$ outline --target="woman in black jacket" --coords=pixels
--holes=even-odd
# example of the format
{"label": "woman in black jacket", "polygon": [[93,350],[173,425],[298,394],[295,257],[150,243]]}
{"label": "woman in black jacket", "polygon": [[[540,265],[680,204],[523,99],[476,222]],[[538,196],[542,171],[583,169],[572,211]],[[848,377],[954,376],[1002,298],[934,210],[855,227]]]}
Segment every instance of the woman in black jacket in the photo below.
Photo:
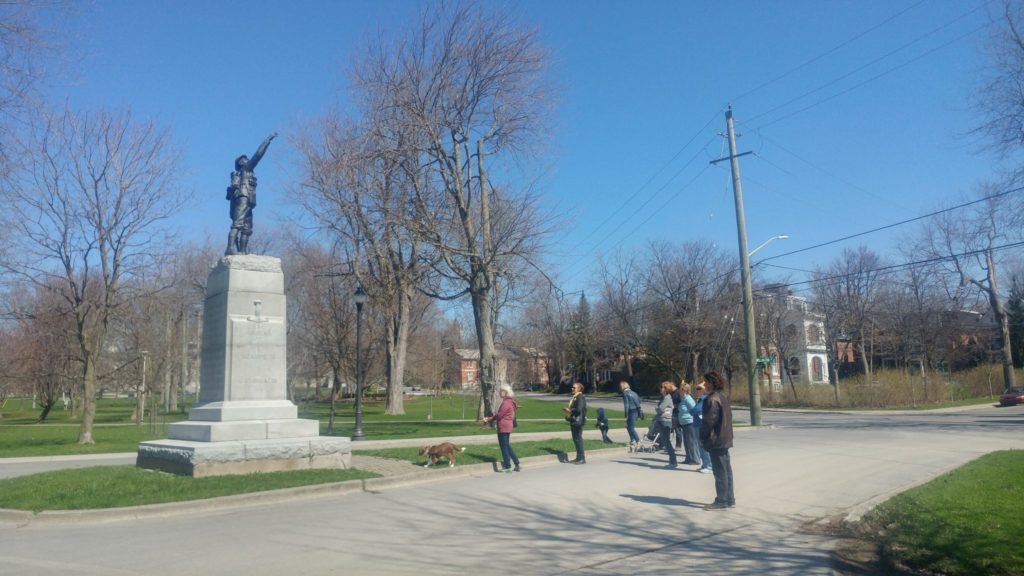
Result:
{"label": "woman in black jacket", "polygon": [[566,419],[570,424],[573,442],[576,450],[576,458],[570,463],[577,464],[585,464],[585,456],[582,433],[586,420],[586,398],[583,393],[583,385],[578,382],[572,384],[572,397],[567,407],[562,408],[566,415]]}
{"label": "woman in black jacket", "polygon": [[721,510],[734,507],[736,503],[734,494],[733,475],[729,450],[733,445],[733,432],[731,407],[726,393],[727,381],[720,373],[712,371],[704,374],[704,383],[712,391],[705,399],[702,414],[702,423],[700,433],[701,445],[709,452],[715,481],[716,493],[715,501],[703,508],[706,510]]}

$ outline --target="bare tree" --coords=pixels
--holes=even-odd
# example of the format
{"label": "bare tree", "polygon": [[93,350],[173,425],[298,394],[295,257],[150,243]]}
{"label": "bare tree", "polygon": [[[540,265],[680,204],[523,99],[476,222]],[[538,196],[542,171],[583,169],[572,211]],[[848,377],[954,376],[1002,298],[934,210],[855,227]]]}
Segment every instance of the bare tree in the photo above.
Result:
{"label": "bare tree", "polygon": [[958,302],[971,290],[976,290],[986,299],[998,327],[997,345],[1000,353],[1005,386],[1015,386],[1008,316],[1000,288],[998,272],[1001,261],[1000,247],[1020,238],[1020,230],[1009,221],[1016,217],[1019,207],[1011,203],[1011,196],[993,196],[991,187],[983,187],[980,192],[988,200],[975,206],[969,214],[947,212],[935,217],[922,231],[923,243],[930,257],[940,260],[944,274],[956,288],[954,295]]}
{"label": "bare tree", "polygon": [[856,249],[844,249],[843,254],[825,267],[816,267],[813,288],[817,300],[826,315],[826,331],[834,334],[847,336],[852,340],[864,374],[870,378],[872,371],[872,346],[876,326],[877,294],[879,290],[879,282],[881,259],[877,254],[865,246],[860,246]]}
{"label": "bare tree", "polygon": [[296,244],[291,250],[294,256],[289,259],[295,268],[289,276],[289,293],[293,295],[289,303],[289,356],[294,358],[299,350],[308,364],[305,368],[308,377],[318,381],[329,374],[331,407],[328,431],[334,433],[335,406],[343,382],[351,382],[355,373],[354,356],[355,308],[352,304],[352,296],[355,290],[354,279],[351,275],[342,275],[334,272],[338,256],[317,244]]}
{"label": "bare tree", "polygon": [[643,305],[644,291],[644,278],[637,258],[630,254],[619,252],[608,259],[600,259],[598,280],[600,288],[600,299],[595,307],[599,321],[598,342],[601,346],[617,351],[624,357],[627,378],[633,376],[633,357],[637,347],[646,337],[647,308]]}
{"label": "bare tree", "polygon": [[479,349],[483,414],[491,414],[495,380],[493,306],[496,281],[511,260],[532,258],[544,233],[533,197],[492,183],[492,173],[506,177],[515,166],[516,153],[526,152],[540,140],[542,115],[547,100],[542,74],[546,58],[539,49],[535,31],[518,26],[507,12],[485,11],[467,4],[425,8],[419,25],[392,47],[379,46],[371,50],[363,77],[375,83],[372,93],[387,103],[377,108],[396,114],[403,128],[401,146],[413,149],[416,162],[403,162],[410,183],[415,186],[416,232],[438,254],[438,270],[454,289],[443,294],[450,299],[468,295],[472,305]]}
{"label": "bare tree", "polygon": [[12,136],[30,122],[30,118],[38,111],[40,103],[39,89],[48,69],[52,69],[55,57],[60,51],[56,40],[58,33],[43,26],[43,14],[52,14],[66,9],[62,2],[36,2],[29,0],[4,0],[0,5],[0,178],[15,154],[11,144],[18,140]]}
{"label": "bare tree", "polygon": [[38,401],[41,410],[37,422],[45,421],[58,401],[71,391],[76,374],[80,373],[80,360],[74,345],[73,325],[56,295],[50,291],[22,283],[21,289],[11,294],[7,300],[10,310],[10,321],[6,323],[9,327],[3,347],[3,369],[5,378],[19,383],[18,389],[27,395],[31,395]]}
{"label": "bare tree", "polygon": [[128,112],[77,114],[67,111],[48,117],[35,142],[32,161],[13,183],[11,203],[4,225],[15,231],[16,249],[5,255],[0,265],[4,271],[56,292],[74,323],[77,345],[81,354],[84,411],[78,443],[92,444],[97,386],[97,371],[116,308],[141,295],[128,280],[141,274],[165,248],[167,239],[160,235],[162,222],[180,205],[182,197],[175,180],[178,157],[167,132],[151,122],[136,122]]}
{"label": "bare tree", "polygon": [[326,119],[316,140],[302,142],[306,178],[297,193],[300,202],[316,220],[319,228],[328,232],[342,251],[348,268],[368,294],[384,326],[384,347],[386,359],[387,389],[386,414],[404,414],[403,391],[409,336],[417,317],[422,314],[423,306],[414,307],[414,297],[426,280],[430,267],[421,250],[421,239],[411,231],[410,219],[414,217],[412,190],[407,173],[401,165],[409,151],[397,143],[378,136],[389,131],[388,127],[374,124],[376,115],[370,113],[363,121],[369,125],[346,126],[334,117]]}
{"label": "bare tree", "polygon": [[644,346],[645,353],[672,372],[677,379],[693,381],[707,369],[731,369],[731,358],[738,349],[734,343],[734,320],[738,312],[738,286],[735,280],[738,267],[725,252],[706,241],[688,241],[680,245],[652,242],[649,246],[645,277],[646,290],[648,294],[651,320]]}
{"label": "bare tree", "polygon": [[[1001,9],[995,18],[988,47],[990,61],[987,75],[975,97],[975,104],[984,119],[977,131],[987,139],[987,147],[1005,159],[1019,152],[1024,143],[1024,99],[1021,94],[1021,87],[1024,82],[1024,4],[1019,0],[1003,0]],[[1016,168],[1015,173],[1019,176],[1020,170]]]}

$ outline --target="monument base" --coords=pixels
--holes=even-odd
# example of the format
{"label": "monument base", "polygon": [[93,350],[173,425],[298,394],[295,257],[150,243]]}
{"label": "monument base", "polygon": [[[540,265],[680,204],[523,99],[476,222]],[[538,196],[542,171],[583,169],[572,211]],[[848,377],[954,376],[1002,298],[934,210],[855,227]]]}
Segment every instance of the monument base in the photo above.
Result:
{"label": "monument base", "polygon": [[317,437],[251,440],[221,442],[200,442],[169,439],[141,442],[138,451],[136,467],[157,470],[194,477],[310,469],[346,469],[351,467],[351,440],[346,437]]}

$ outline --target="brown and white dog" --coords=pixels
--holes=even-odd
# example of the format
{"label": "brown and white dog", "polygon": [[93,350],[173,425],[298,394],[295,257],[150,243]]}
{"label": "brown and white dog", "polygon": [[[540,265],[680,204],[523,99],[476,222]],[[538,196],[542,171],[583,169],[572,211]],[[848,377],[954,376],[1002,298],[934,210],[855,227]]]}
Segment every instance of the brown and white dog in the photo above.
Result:
{"label": "brown and white dog", "polygon": [[432,465],[442,457],[447,458],[450,467],[455,466],[455,453],[465,451],[464,447],[460,448],[450,442],[446,442],[441,444],[433,446],[425,446],[420,449],[419,456],[427,455],[429,459],[423,467],[428,467]]}

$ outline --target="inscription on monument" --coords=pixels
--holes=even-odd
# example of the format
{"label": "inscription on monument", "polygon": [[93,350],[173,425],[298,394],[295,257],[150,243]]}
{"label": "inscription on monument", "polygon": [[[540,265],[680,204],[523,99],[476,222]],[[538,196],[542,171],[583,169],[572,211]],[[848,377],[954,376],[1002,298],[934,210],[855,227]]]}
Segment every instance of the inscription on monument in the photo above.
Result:
{"label": "inscription on monument", "polygon": [[281,399],[287,398],[285,387],[279,384],[286,382],[286,329],[283,319],[265,316],[261,314],[259,306],[255,306],[254,314],[243,317],[232,317],[230,323],[235,352],[231,357],[230,383],[229,400],[248,400]]}

